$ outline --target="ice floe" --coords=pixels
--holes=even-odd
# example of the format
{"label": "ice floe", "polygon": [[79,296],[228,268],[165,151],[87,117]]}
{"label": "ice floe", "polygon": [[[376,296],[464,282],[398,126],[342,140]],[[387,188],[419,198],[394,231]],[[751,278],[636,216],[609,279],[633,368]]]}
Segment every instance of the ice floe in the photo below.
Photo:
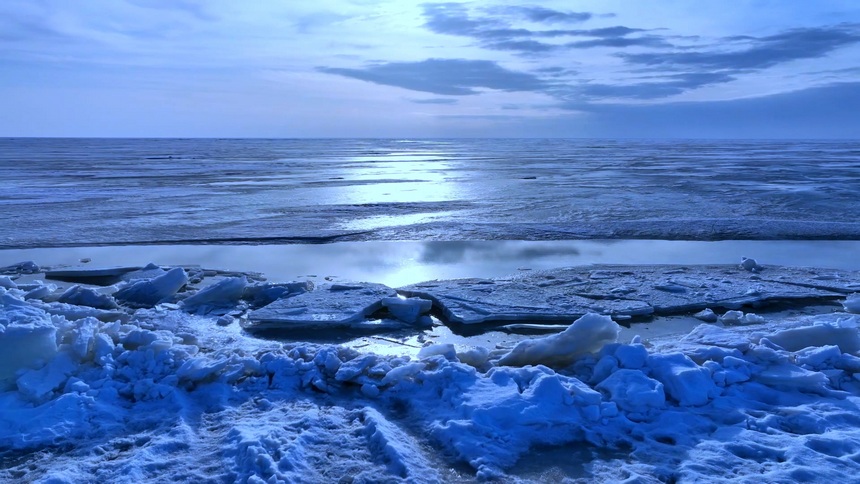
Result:
{"label": "ice floe", "polygon": [[757,266],[757,272],[753,274],[737,266],[598,266],[539,271],[516,277],[493,279],[467,279],[419,283],[400,288],[403,294],[431,299],[442,309],[446,320],[462,324],[498,323],[508,321],[561,321],[574,319],[590,312],[609,315],[617,319],[633,316],[673,314],[710,309],[736,310],[744,306],[763,305],[772,302],[812,299],[834,299],[842,297],[860,283],[860,277],[856,272]]}

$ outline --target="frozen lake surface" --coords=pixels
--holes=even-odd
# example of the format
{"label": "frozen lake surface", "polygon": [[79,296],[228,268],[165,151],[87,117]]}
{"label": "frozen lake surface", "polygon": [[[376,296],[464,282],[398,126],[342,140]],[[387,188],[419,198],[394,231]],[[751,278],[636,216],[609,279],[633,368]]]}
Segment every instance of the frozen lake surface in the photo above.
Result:
{"label": "frozen lake surface", "polygon": [[849,141],[398,140],[0,139],[0,248],[146,243],[284,243],[344,240],[479,240],[644,239],[697,240],[748,239],[860,239],[860,225],[854,216],[860,195],[860,142]]}

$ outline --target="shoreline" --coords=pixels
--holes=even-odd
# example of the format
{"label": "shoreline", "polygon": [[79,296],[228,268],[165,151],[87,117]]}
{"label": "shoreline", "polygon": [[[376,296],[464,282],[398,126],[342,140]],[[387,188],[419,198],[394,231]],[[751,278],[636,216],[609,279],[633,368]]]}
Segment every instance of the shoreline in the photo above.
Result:
{"label": "shoreline", "polygon": [[595,264],[622,264],[637,265],[660,264],[737,264],[744,257],[754,258],[764,264],[792,267],[814,267],[860,271],[860,241],[705,241],[615,240],[507,241],[427,241],[338,242],[327,244],[252,245],[208,245],[98,246],[0,250],[0,267],[25,260],[34,260],[47,266],[76,267],[143,265],[152,262],[168,265],[190,264],[226,270],[262,272],[275,281],[311,276],[322,281],[325,277],[345,281],[373,281],[394,287],[428,280],[473,277],[499,277],[528,271]]}

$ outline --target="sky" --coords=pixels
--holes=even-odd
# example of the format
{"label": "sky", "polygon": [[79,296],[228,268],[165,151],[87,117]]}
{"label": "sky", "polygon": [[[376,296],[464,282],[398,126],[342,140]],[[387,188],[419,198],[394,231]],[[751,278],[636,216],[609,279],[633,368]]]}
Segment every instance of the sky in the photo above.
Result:
{"label": "sky", "polygon": [[3,0],[0,4],[0,136],[119,137],[497,137],[722,138],[857,138],[860,130],[860,2],[853,0],[617,0],[499,1],[434,3],[395,0],[254,0]]}

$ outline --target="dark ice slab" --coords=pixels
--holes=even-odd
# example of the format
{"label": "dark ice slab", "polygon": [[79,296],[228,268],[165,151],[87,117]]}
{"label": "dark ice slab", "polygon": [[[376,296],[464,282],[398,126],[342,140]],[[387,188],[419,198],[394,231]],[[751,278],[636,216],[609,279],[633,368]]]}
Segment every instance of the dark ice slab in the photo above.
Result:
{"label": "dark ice slab", "polygon": [[816,299],[837,299],[857,288],[860,283],[860,273],[852,271],[765,266],[758,272],[751,272],[735,265],[710,265],[688,266],[672,265],[642,266],[599,265],[530,272],[526,274],[496,279],[469,279],[424,282],[399,288],[401,294],[431,299],[447,321],[460,324],[475,324],[501,322],[568,322],[589,312],[604,314],[620,319],[649,314],[663,315],[676,314],[704,309],[735,309],[745,306],[756,307],[773,303]]}
{"label": "dark ice slab", "polygon": [[396,290],[380,284],[362,283],[323,285],[312,291],[281,299],[249,313],[247,321],[242,326],[249,331],[259,331],[275,329],[338,328],[347,328],[363,323],[368,316],[382,309],[382,299],[397,296]]}
{"label": "dark ice slab", "polygon": [[96,268],[74,268],[59,270],[47,270],[44,277],[47,279],[84,284],[105,286],[117,283],[123,281],[123,276],[144,269],[140,266],[126,266],[122,267]]}

